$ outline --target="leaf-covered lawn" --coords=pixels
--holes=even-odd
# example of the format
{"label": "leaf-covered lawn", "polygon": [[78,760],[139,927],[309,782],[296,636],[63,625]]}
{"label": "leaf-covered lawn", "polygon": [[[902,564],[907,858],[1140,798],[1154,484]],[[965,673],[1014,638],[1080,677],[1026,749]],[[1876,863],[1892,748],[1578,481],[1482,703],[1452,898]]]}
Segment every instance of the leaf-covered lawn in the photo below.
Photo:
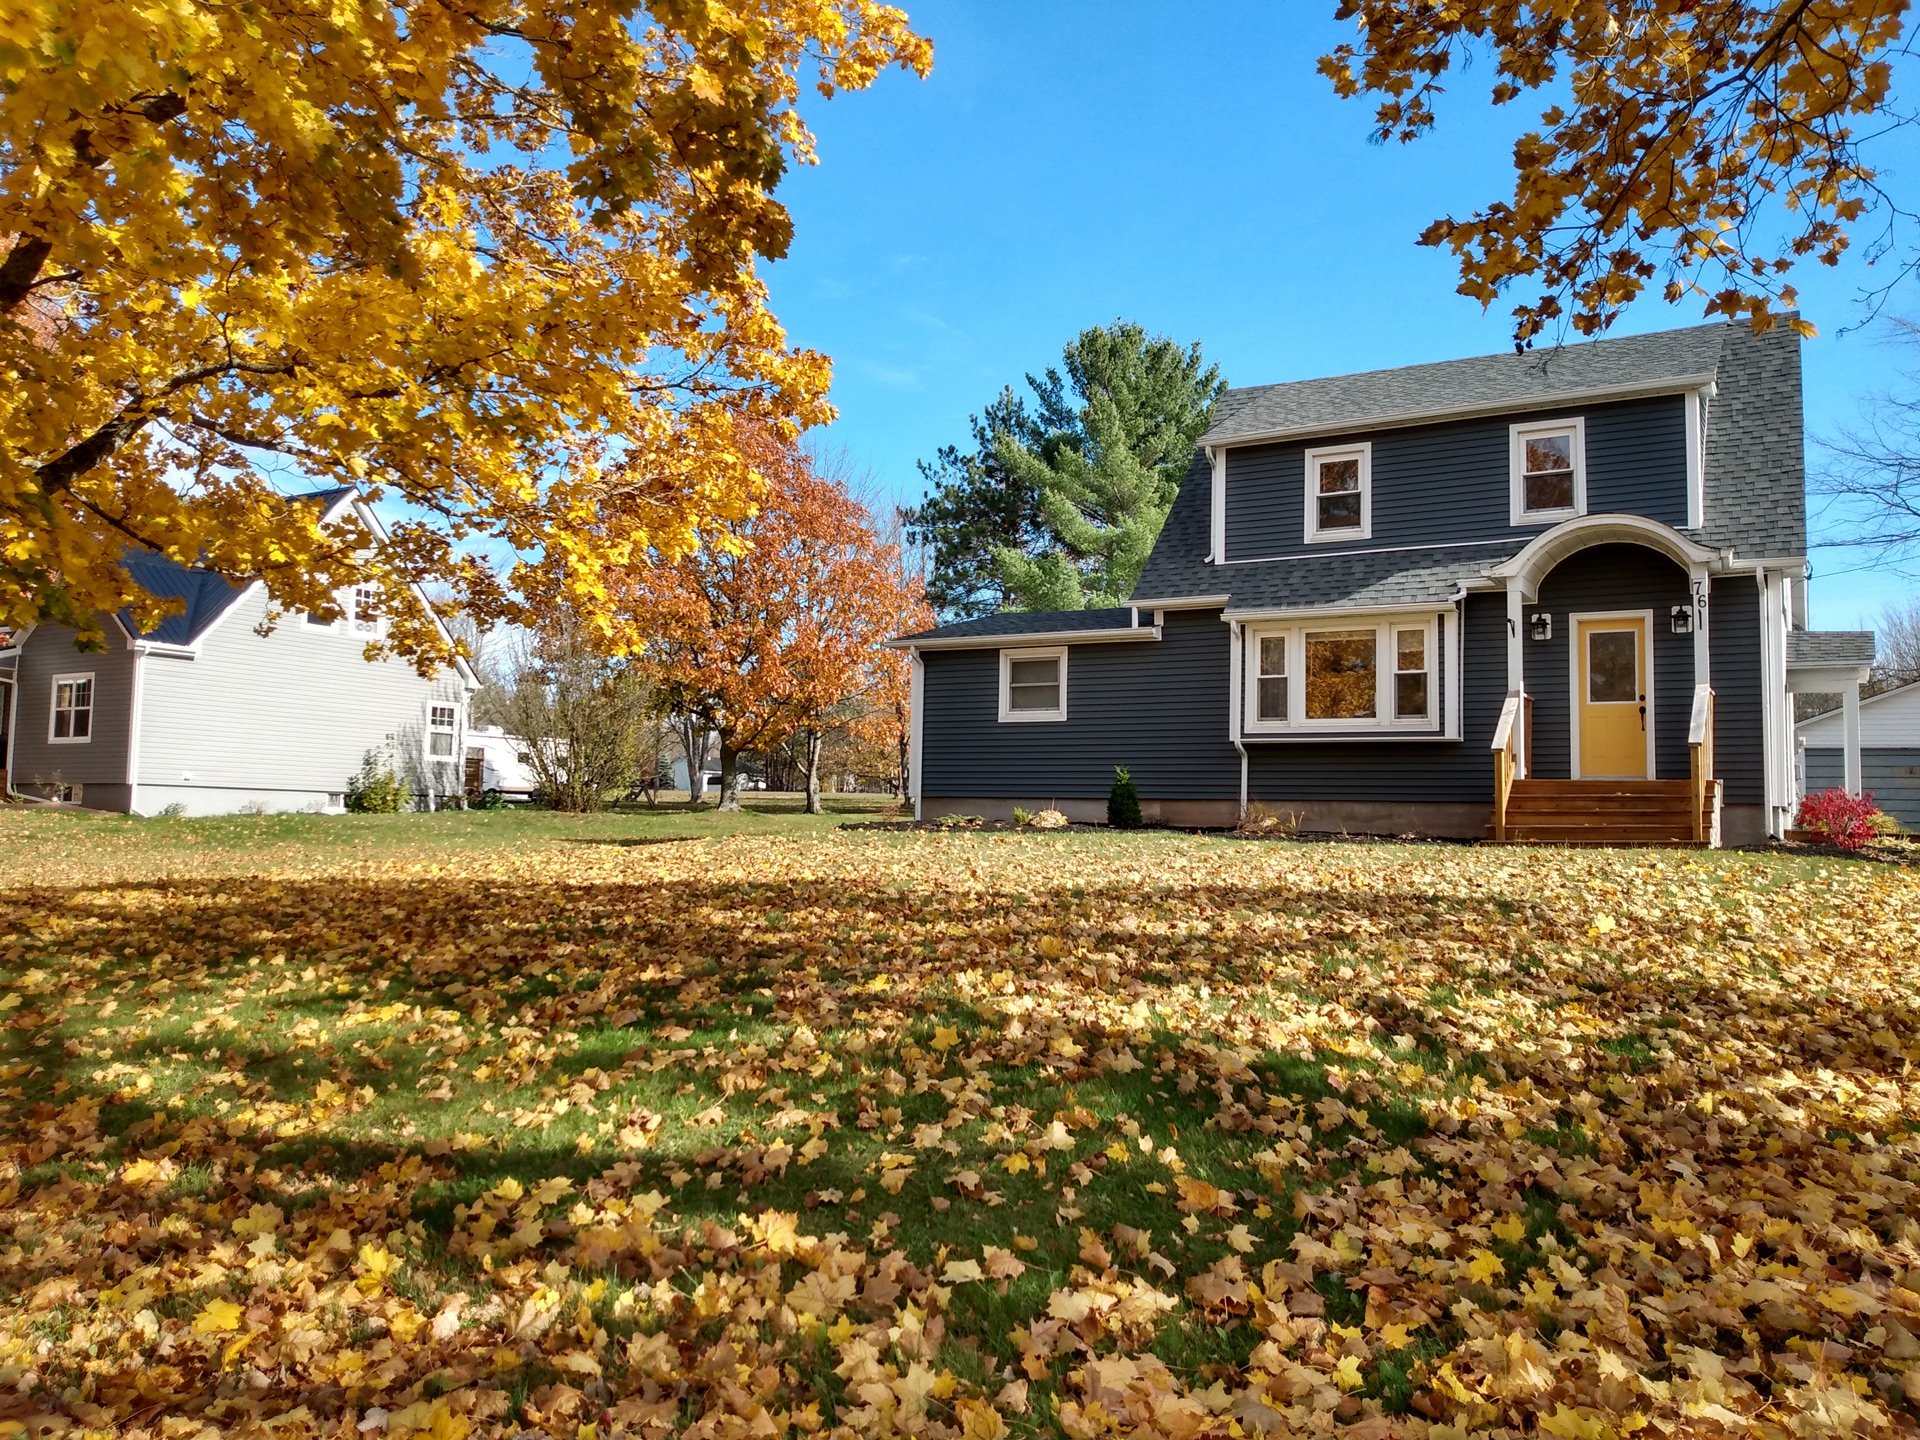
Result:
{"label": "leaf-covered lawn", "polygon": [[7,1028],[0,1068],[0,1433],[74,1427],[127,1434],[664,1436],[1115,1434],[1843,1434],[1920,1430],[1920,874],[1897,866],[1756,856],[1267,843],[1172,836],[887,833],[706,817],[471,816],[168,822],[0,815],[0,946]]}

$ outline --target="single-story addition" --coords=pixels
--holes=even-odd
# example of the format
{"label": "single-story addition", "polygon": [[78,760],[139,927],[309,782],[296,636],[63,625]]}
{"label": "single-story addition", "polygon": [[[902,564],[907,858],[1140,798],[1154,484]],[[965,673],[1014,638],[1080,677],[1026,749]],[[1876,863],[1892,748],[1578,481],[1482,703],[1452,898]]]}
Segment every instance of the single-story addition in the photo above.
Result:
{"label": "single-story addition", "polygon": [[1790,329],[1716,324],[1636,337],[1230,391],[1224,395],[1128,606],[1081,612],[996,614],[896,639],[913,657],[912,797],[921,818],[1055,805],[1074,819],[1101,819],[1115,766],[1130,768],[1148,818],[1185,826],[1232,826],[1254,804],[1313,831],[1604,842],[1743,843],[1782,833],[1794,804],[1792,690],[1806,614],[1806,526],[1799,339]]}
{"label": "single-story addition", "polygon": [[1850,715],[1845,707],[1803,721],[1797,726],[1802,794],[1812,794],[1836,787],[1872,795],[1880,808],[1910,830],[1920,831],[1920,682],[1910,682],[1859,701]]}
{"label": "single-story addition", "polygon": [[[370,591],[341,595],[338,621],[292,613],[267,630],[270,602],[261,583],[236,585],[206,570],[136,551],[123,561],[148,593],[181,601],[181,609],[144,633],[125,611],[108,618],[106,648],[83,652],[72,627],[45,623],[14,635],[0,655],[0,699],[8,710],[0,769],[12,791],[96,808],[147,815],[176,806],[190,815],[259,810],[338,810],[368,751],[380,752],[425,806],[460,796],[467,703],[479,681],[464,660],[428,679],[400,659],[366,660],[364,646],[385,631]],[[352,514],[378,544],[387,532],[351,487],[296,498],[320,507],[324,523]]]}

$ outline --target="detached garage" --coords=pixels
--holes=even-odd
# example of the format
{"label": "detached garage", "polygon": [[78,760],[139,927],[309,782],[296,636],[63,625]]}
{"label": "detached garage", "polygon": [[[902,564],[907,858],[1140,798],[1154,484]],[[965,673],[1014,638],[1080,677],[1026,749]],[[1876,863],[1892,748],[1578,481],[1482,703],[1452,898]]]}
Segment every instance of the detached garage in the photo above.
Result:
{"label": "detached garage", "polygon": [[[1871,794],[1882,809],[1910,830],[1920,830],[1920,682],[1913,682],[1859,701],[1858,710],[1860,757],[1860,789]],[[1845,713],[1837,710],[1800,723],[1797,729],[1803,795],[1844,786]]]}

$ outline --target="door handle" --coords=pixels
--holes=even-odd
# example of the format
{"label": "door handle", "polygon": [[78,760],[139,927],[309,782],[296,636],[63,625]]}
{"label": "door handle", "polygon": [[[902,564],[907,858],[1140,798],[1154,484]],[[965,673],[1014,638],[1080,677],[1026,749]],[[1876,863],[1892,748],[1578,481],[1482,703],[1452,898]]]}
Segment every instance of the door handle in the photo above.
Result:
{"label": "door handle", "polygon": [[1646,726],[1646,697],[1644,693],[1639,696],[1639,704],[1638,708],[1641,727],[1644,733]]}

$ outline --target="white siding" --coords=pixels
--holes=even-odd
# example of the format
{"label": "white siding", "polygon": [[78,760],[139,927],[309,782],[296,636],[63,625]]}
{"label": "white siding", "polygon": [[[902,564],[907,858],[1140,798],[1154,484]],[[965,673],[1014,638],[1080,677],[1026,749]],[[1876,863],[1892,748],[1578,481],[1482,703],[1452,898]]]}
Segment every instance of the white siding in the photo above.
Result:
{"label": "white siding", "polygon": [[[1860,702],[1862,748],[1920,748],[1920,684],[1914,684]],[[1799,739],[1808,747],[1841,747],[1844,743],[1844,714],[1836,710],[1798,725]]]}
{"label": "white siding", "polygon": [[[462,703],[465,690],[456,674],[424,679],[405,661],[364,659],[365,637],[309,626],[298,616],[284,617],[268,636],[257,632],[268,611],[265,594],[257,589],[242,598],[202,640],[197,658],[186,659],[154,654],[143,658],[137,782],[169,800],[179,799],[182,787],[245,794],[275,809],[277,795],[290,807],[307,803],[312,796],[342,792],[369,749],[389,746],[395,767],[417,791],[457,792],[461,736],[456,736],[455,759],[428,770],[423,757],[428,703]],[[143,787],[138,808],[151,809]]]}

